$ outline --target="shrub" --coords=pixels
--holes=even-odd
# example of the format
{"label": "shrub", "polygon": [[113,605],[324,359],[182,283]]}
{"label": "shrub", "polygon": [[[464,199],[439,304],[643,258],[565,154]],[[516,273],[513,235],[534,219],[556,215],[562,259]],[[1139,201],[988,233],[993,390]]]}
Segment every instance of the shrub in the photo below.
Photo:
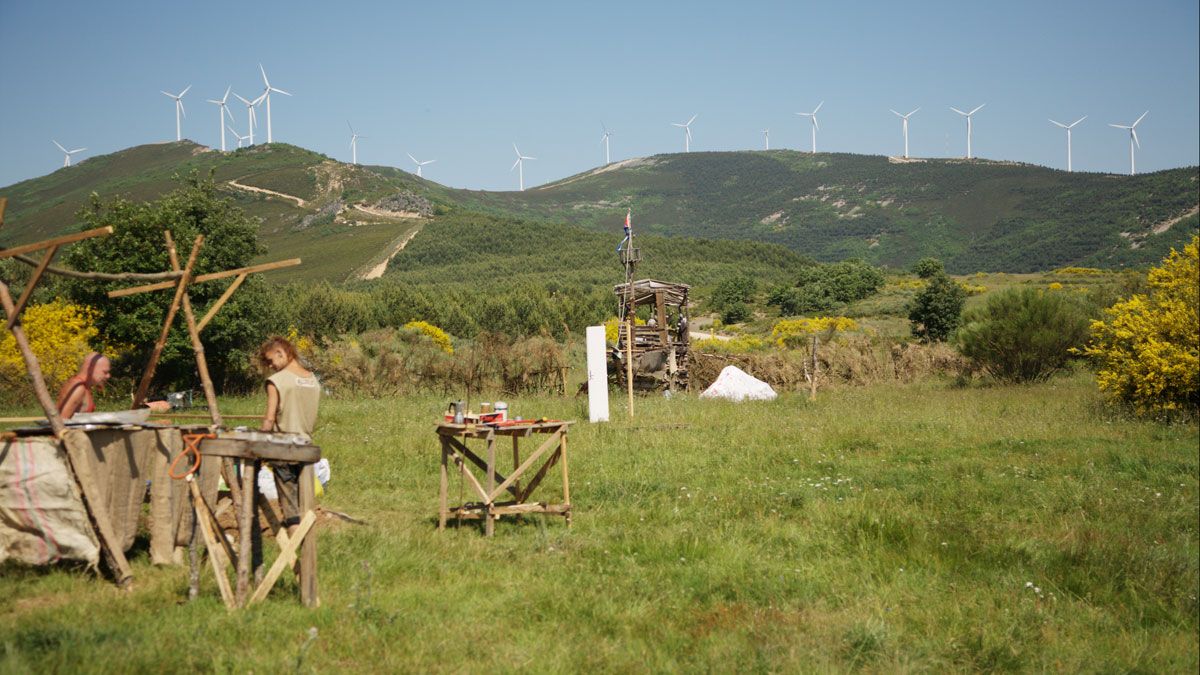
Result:
{"label": "shrub", "polygon": [[751,318],[752,314],[749,306],[742,302],[735,302],[725,306],[721,318],[724,324],[733,324],[743,322]]}
{"label": "shrub", "polygon": [[1200,240],[1198,235],[1180,252],[1172,250],[1160,266],[1148,273],[1149,295],[1136,294],[1106,310],[1108,321],[1094,321],[1091,325],[1092,341],[1083,351],[1098,364],[1098,385],[1112,400],[1130,405],[1139,413],[1146,414],[1180,411],[1195,414],[1200,403],[1200,300],[1198,251]]}
{"label": "shrub", "polygon": [[815,286],[823,291],[836,302],[849,303],[868,297],[884,286],[885,278],[882,271],[859,259],[851,259],[836,263],[806,267],[800,273],[796,286],[803,289],[807,286]]}
{"label": "shrub", "polygon": [[768,298],[767,304],[779,307],[781,316],[794,316],[804,314],[822,313],[832,311],[837,304],[826,289],[816,284],[810,284],[803,287],[778,287],[772,290]]}
{"label": "shrub", "polygon": [[405,324],[404,328],[418,331],[427,336],[441,349],[448,354],[453,354],[454,352],[450,336],[444,331],[436,326],[425,321],[412,321]]}
{"label": "shrub", "polygon": [[826,333],[830,335],[839,331],[857,330],[858,325],[852,318],[840,317],[818,317],[781,320],[772,327],[771,337],[779,347],[788,347],[807,346],[809,337],[818,333]]}
{"label": "shrub", "polygon": [[[77,372],[85,356],[93,350],[92,344],[98,336],[94,312],[89,308],[57,299],[49,303],[28,306],[23,313],[21,322],[52,396],[65,380]],[[29,390],[24,362],[11,331],[3,330],[0,334],[0,384],[6,392]]]}
{"label": "shrub", "polygon": [[753,278],[747,275],[740,275],[725,279],[717,285],[713,292],[712,301],[713,306],[719,311],[724,311],[729,307],[738,303],[748,303],[753,301],[757,288],[757,283]]}
{"label": "shrub", "polygon": [[958,327],[967,292],[958,284],[943,274],[931,279],[926,287],[913,299],[909,314],[913,335],[927,342],[946,341]]}
{"label": "shrub", "polygon": [[1005,290],[989,298],[984,307],[968,312],[957,335],[960,351],[990,375],[1003,381],[1024,382],[1043,380],[1064,367],[1071,357],[1072,350],[1082,345],[1087,337],[1088,320],[1085,312],[1071,296],[1032,288]]}
{"label": "shrub", "polygon": [[912,272],[922,279],[930,279],[940,274],[944,274],[944,265],[939,259],[932,257],[926,257],[916,262],[912,267]]}
{"label": "shrub", "polygon": [[710,353],[741,354],[763,350],[768,347],[769,343],[760,337],[751,335],[740,335],[727,339],[708,338],[697,340],[691,344],[692,350]]}

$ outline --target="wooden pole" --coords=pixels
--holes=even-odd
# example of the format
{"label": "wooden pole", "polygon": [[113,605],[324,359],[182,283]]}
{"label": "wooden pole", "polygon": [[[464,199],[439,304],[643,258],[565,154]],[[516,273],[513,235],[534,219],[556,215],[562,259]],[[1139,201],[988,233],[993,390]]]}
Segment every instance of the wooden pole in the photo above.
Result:
{"label": "wooden pole", "polygon": [[633,368],[634,313],[631,307],[627,315],[628,318],[626,326],[627,343],[626,348],[626,371],[628,402],[629,419],[634,420]]}
{"label": "wooden pole", "polygon": [[[487,450],[487,494],[491,495],[495,486],[496,451],[495,434],[494,430],[489,432],[486,438]],[[485,518],[485,535],[489,537],[494,536],[494,525],[496,517],[495,510],[493,505],[494,499],[489,497],[485,506],[487,510]]]}
{"label": "wooden pole", "polygon": [[52,245],[46,250],[43,258],[36,268],[24,290],[16,303],[14,311],[8,318],[7,326],[10,330],[18,320],[19,316],[23,311],[37,284],[38,284],[58,249],[58,245]]}
{"label": "wooden pole", "polygon": [[44,412],[55,435],[61,438],[64,428],[64,424],[58,411],[56,402],[50,396],[39,364],[31,348],[27,337],[19,320],[8,286],[0,280],[0,303],[3,307],[9,320],[18,319],[11,326],[10,330],[21,354],[36,397]]}
{"label": "wooden pole", "polygon": [[171,327],[186,291],[187,285],[191,282],[192,270],[204,238],[202,234],[196,240],[183,275],[178,281],[174,298],[169,308],[159,337],[156,342],[134,397],[133,408],[139,408],[143,405],[155,371],[165,345]]}
{"label": "wooden pole", "polygon": [[[303,536],[300,558],[300,591],[302,603],[308,607],[319,607],[317,568],[317,535],[314,530],[305,536],[297,530],[294,536]],[[299,507],[304,519],[315,518],[315,475],[313,464],[305,462],[299,476]]]}
{"label": "wooden pole", "polygon": [[251,529],[255,519],[255,497],[257,490],[254,460],[244,459],[240,461],[242,474],[242,502],[238,520],[239,530],[239,551],[236,572],[236,602],[239,607],[244,607],[247,603],[250,586],[250,579],[253,563],[253,545]]}
{"label": "wooden pole", "polygon": [[817,360],[818,338],[814,333],[812,338],[811,347],[811,367],[810,390],[810,401],[815,401],[817,386]]}
{"label": "wooden pole", "polygon": [[[286,260],[267,263],[246,267],[194,276],[190,281],[192,283],[200,283],[232,277],[242,274],[249,274],[289,267],[301,264],[301,259],[296,258]],[[110,299],[170,288],[174,283],[170,281],[162,282],[112,291],[108,293]]]}
{"label": "wooden pole", "polygon": [[42,241],[0,250],[0,260],[15,256],[38,251],[52,247],[76,242],[99,236],[109,235],[114,231],[110,225],[85,231],[57,237]]}
{"label": "wooden pole", "polygon": [[[209,373],[204,349],[186,288],[185,286],[182,298],[182,307],[188,332],[190,336],[198,370],[213,426],[220,427],[222,423],[215,392]],[[180,271],[178,257],[172,236],[169,231],[164,231],[171,266],[174,271]],[[200,234],[196,239],[193,249],[193,255],[198,251],[204,236]],[[195,262],[193,257],[189,263]]]}
{"label": "wooden pole", "polygon": [[[81,279],[105,281],[151,281],[174,280],[180,278],[181,273],[173,272],[145,273],[134,273],[130,272],[124,273],[82,272],[49,265],[45,271],[49,274]],[[24,255],[15,255],[13,259],[33,267],[39,266],[39,261]]]}
{"label": "wooden pole", "polygon": [[450,452],[448,442],[445,437],[439,436],[441,444],[440,480],[439,491],[439,510],[438,531],[444,531],[446,525],[448,512],[447,506],[448,492],[448,461]]}
{"label": "wooden pole", "polygon": [[566,426],[563,426],[561,431],[559,452],[561,456],[563,500],[563,504],[566,510],[565,517],[567,526],[570,527],[572,521],[570,507],[571,501],[570,496],[568,464],[567,447],[567,441],[568,435]]}
{"label": "wooden pole", "polygon": [[197,325],[197,331],[201,333],[221,308],[230,298],[233,294],[247,278],[247,274],[243,273],[238,275],[228,288],[225,291],[212,305]]}

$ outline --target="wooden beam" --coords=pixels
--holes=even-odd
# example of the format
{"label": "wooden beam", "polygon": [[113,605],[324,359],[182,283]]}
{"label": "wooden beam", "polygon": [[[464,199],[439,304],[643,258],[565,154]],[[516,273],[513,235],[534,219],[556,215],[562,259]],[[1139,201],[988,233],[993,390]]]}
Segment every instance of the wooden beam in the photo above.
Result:
{"label": "wooden beam", "polygon": [[[489,497],[489,501],[494,501],[498,495],[512,484],[538,459],[548,450],[556,444],[562,437],[562,432],[560,431],[552,435],[543,442],[535,452],[528,456],[526,460],[513,473],[509,478],[505,480],[490,493]],[[519,490],[513,494],[519,494]]]}
{"label": "wooden beam", "polygon": [[57,237],[42,241],[6,249],[0,249],[0,259],[2,259],[37,251],[55,246],[59,246],[105,235],[111,234],[114,229],[110,226],[85,231]]}
{"label": "wooden beam", "polygon": [[[297,538],[301,545],[299,579],[301,602],[307,607],[314,608],[320,606],[317,572],[317,541],[316,532],[312,532],[301,539]],[[316,512],[315,493],[316,478],[313,464],[304,464],[299,474],[299,510],[307,516]]]}
{"label": "wooden beam", "polygon": [[193,499],[194,517],[199,523],[203,534],[218,586],[222,599],[227,608],[232,609],[236,607],[235,601],[225,568],[224,552],[218,544],[218,536],[222,542],[226,543],[222,534],[218,532],[214,534],[209,517],[211,513],[194,480],[188,480]]}
{"label": "wooden beam", "polygon": [[199,447],[202,456],[214,456],[245,459],[261,459],[299,463],[309,463],[318,461],[321,456],[319,447],[314,445],[298,445],[226,438],[203,439]]}
{"label": "wooden beam", "polygon": [[292,565],[297,559],[296,550],[302,543],[306,542],[311,529],[316,522],[315,512],[309,511],[305,515],[290,540],[285,534],[281,542],[281,551],[263,580],[258,586],[250,598],[247,604],[254,604],[263,601],[283,571]]}
{"label": "wooden beam", "polygon": [[45,253],[42,260],[36,268],[20,297],[16,303],[13,313],[8,316],[7,328],[11,330],[13,326],[18,320],[33,292],[45,272],[47,267],[59,248],[56,244],[48,248]]}
{"label": "wooden beam", "polygon": [[221,308],[230,298],[247,277],[246,272],[238,275],[228,288],[224,292],[212,305],[208,310],[205,315],[198,323],[196,330],[201,333]]}
{"label": "wooden beam", "polygon": [[[242,274],[250,274],[269,271],[294,266],[301,264],[301,258],[291,259],[201,275],[197,275],[192,279],[192,283],[202,283],[236,276]],[[157,283],[117,290],[108,293],[109,298],[115,298],[128,296],[170,288],[174,283],[167,281]]]}
{"label": "wooden beam", "polygon": [[184,297],[187,286],[191,281],[192,271],[201,246],[203,241],[203,234],[196,238],[193,248],[183,275],[177,282],[168,282],[168,286],[172,283],[176,283],[176,292],[165,319],[160,335],[155,344],[134,397],[133,408],[140,408],[144,402],[152,379],[166,342],[172,324]]}
{"label": "wooden beam", "polygon": [[[157,281],[178,279],[182,273],[172,272],[138,273],[134,272],[115,273],[93,272],[83,272],[52,266],[47,267],[48,274],[81,279],[107,281]],[[15,255],[12,259],[34,267],[38,265],[39,261],[24,255]]]}
{"label": "wooden beam", "polygon": [[[458,451],[460,455],[469,460],[482,470],[486,472],[488,468],[486,462],[472,451],[457,438],[446,436],[442,437],[448,439],[452,447]],[[501,482],[507,482],[507,478],[496,470],[495,475]],[[517,493],[511,486],[507,490],[515,496]],[[486,499],[487,495],[484,493],[480,495]]]}

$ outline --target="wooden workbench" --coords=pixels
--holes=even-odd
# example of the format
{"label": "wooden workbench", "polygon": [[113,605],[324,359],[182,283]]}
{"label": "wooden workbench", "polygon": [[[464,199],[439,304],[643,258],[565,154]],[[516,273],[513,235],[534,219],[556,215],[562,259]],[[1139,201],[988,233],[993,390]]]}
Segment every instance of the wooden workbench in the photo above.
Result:
{"label": "wooden workbench", "polygon": [[[501,516],[540,513],[562,515],[569,527],[571,520],[571,509],[568,468],[567,439],[570,421],[544,421],[502,426],[471,424],[438,423],[436,430],[441,446],[440,487],[438,528],[443,531],[448,519],[484,519],[485,536],[493,536],[495,520]],[[562,502],[557,504],[529,500],[555,463],[562,464]],[[463,481],[469,485],[480,500],[451,507],[448,503],[451,461],[455,464]],[[511,474],[506,477],[497,471],[497,442],[500,437],[510,437],[513,461]],[[535,435],[549,436],[522,462],[520,455],[520,440]],[[524,486],[520,480],[540,461],[540,465]],[[473,442],[483,445],[482,457],[468,447]],[[512,497],[509,501],[496,501],[505,491]],[[483,474],[477,477],[468,465],[472,465]]]}

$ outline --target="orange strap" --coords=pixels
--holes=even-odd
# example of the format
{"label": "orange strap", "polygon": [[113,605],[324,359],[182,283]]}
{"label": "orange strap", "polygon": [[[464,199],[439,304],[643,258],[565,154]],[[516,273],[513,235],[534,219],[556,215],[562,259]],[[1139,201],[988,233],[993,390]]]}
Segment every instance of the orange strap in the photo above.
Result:
{"label": "orange strap", "polygon": [[[209,439],[215,439],[217,435],[210,433],[203,434],[182,434],[185,445],[184,449],[172,462],[168,470],[169,476],[173,479],[182,479],[190,475],[200,468],[201,460],[201,455],[199,449],[199,445],[202,440]],[[175,471],[180,460],[190,454],[195,457],[189,469],[184,473],[177,475]]]}

